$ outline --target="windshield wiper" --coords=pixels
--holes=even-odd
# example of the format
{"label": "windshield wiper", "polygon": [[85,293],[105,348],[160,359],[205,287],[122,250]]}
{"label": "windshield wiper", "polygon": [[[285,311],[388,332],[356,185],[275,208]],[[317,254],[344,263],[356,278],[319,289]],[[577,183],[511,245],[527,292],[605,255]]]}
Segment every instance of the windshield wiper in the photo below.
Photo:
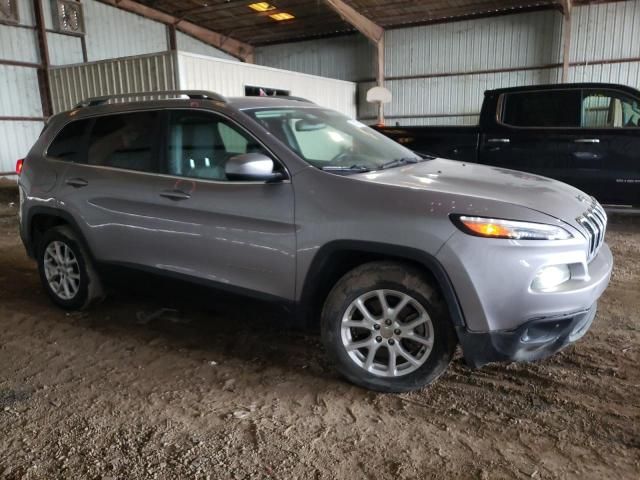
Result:
{"label": "windshield wiper", "polygon": [[362,165],[354,165],[350,166],[327,166],[321,167],[321,170],[336,173],[365,173],[371,171],[370,168],[366,167]]}
{"label": "windshield wiper", "polygon": [[425,159],[417,157],[403,157],[405,158],[400,158],[388,161],[383,164],[378,168],[382,170],[399,166],[403,165],[412,164],[418,163],[424,161]]}

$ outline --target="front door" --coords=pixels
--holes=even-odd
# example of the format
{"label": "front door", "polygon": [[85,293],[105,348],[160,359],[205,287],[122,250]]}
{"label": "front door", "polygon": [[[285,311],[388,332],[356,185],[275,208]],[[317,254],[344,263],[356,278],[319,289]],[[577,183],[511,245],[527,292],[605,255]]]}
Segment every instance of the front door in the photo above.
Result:
{"label": "front door", "polygon": [[166,145],[162,170],[164,174],[158,177],[154,190],[156,202],[156,239],[150,252],[158,268],[180,274],[267,295],[290,299],[294,298],[295,278],[295,246],[294,195],[291,182],[287,180],[277,183],[228,180],[225,174],[225,163],[231,156],[247,153],[263,153],[271,157],[279,169],[284,169],[277,159],[247,132],[232,121],[211,112],[188,110],[173,110],[166,113]]}

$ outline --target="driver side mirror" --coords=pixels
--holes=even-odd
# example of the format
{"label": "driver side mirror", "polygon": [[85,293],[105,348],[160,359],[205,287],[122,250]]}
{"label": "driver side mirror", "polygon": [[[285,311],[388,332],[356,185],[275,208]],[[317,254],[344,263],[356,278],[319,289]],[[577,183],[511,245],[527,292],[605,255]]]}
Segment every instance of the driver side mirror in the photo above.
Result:
{"label": "driver side mirror", "polygon": [[225,167],[225,173],[228,179],[234,181],[253,181],[276,182],[284,179],[284,175],[280,172],[274,172],[274,163],[272,159],[261,153],[248,153],[234,156],[227,161]]}

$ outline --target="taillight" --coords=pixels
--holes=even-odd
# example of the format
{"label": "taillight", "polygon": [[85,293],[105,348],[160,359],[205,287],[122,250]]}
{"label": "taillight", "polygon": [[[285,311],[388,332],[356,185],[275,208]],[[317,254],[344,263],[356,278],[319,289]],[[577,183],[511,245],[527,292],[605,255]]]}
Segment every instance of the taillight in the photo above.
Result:
{"label": "taillight", "polygon": [[20,175],[23,169],[24,161],[24,159],[18,159],[16,165],[16,174],[19,175]]}

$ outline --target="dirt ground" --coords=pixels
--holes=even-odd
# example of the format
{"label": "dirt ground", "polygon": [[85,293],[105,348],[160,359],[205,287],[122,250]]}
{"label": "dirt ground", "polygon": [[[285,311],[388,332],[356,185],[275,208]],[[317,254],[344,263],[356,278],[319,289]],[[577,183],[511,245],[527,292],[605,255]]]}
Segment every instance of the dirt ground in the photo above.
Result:
{"label": "dirt ground", "polygon": [[602,299],[595,325],[582,341],[549,359],[535,364],[492,365],[472,372],[457,359],[446,374],[430,388],[409,394],[387,395],[373,393],[345,384],[327,364],[317,337],[284,328],[280,311],[264,305],[196,290],[171,296],[173,284],[146,291],[128,283],[88,314],[67,314],[51,305],[41,288],[34,263],[26,257],[18,236],[13,192],[3,187],[0,191],[0,479],[140,479],[144,478],[299,479],[400,479],[513,478],[640,479],[640,220],[612,219],[608,236],[616,261],[612,283]]}

